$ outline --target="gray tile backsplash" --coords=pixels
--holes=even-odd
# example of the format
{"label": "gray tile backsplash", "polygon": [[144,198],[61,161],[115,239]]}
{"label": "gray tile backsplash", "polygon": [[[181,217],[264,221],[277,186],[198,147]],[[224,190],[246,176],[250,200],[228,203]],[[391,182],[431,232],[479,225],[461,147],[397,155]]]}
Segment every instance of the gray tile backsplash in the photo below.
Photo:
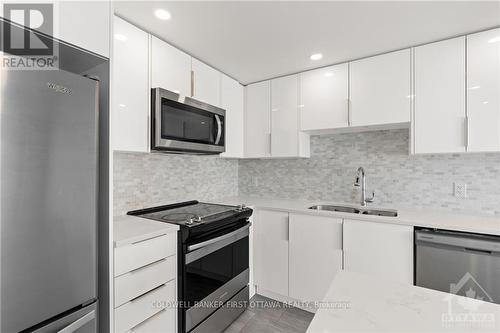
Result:
{"label": "gray tile backsplash", "polygon": [[[368,191],[376,190],[374,206],[388,206],[394,205],[421,208],[441,209],[469,213],[483,213],[500,215],[500,153],[425,155],[408,156],[409,134],[407,129],[339,134],[328,136],[311,136],[311,159],[251,160],[240,160],[239,165],[239,191],[240,195],[266,196],[295,199],[321,200],[358,203],[359,188],[355,188],[353,184],[357,168],[362,165],[366,170]],[[467,199],[461,199],[453,195],[453,182],[467,183]]]}
{"label": "gray tile backsplash", "polygon": [[130,210],[186,200],[208,200],[221,197],[238,195],[238,161],[223,159],[213,156],[196,156],[114,152],[114,215],[121,215]]}
{"label": "gray tile backsplash", "polygon": [[[356,170],[359,166],[365,167],[367,174],[368,191],[376,190],[374,206],[389,206],[393,205],[437,209],[470,213],[483,213],[500,215],[500,153],[428,155],[408,156],[409,136],[407,130],[397,130],[339,134],[311,138],[311,159],[229,160],[217,157],[114,152],[114,213],[119,216],[129,210],[163,204],[167,202],[196,199],[207,200],[227,196],[243,195],[326,201],[350,202],[357,203],[360,189],[353,187]],[[453,182],[467,183],[467,199],[461,199],[453,195]]]}

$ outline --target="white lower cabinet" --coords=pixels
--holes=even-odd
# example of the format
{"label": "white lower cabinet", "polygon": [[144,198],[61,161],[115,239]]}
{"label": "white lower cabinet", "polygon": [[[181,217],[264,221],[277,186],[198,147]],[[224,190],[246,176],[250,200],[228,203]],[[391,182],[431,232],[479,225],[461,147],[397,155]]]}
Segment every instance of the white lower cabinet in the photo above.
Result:
{"label": "white lower cabinet", "polygon": [[344,269],[348,271],[352,271],[375,276],[389,280],[405,283],[413,284],[413,227],[409,226],[344,219],[343,232]]}
{"label": "white lower cabinet", "polygon": [[328,289],[335,274],[342,269],[342,219],[329,217],[290,213],[289,265],[289,296],[300,301],[313,302],[322,300]]}
{"label": "white lower cabinet", "polygon": [[258,294],[262,290],[281,295],[288,296],[288,242],[289,229],[288,212],[261,210],[254,210],[254,279]]}
{"label": "white lower cabinet", "polygon": [[114,329],[115,333],[124,332],[177,332],[177,313],[175,305],[177,298],[177,258],[176,254],[177,242],[177,232],[172,232],[152,238],[138,241],[115,248],[114,309]]}

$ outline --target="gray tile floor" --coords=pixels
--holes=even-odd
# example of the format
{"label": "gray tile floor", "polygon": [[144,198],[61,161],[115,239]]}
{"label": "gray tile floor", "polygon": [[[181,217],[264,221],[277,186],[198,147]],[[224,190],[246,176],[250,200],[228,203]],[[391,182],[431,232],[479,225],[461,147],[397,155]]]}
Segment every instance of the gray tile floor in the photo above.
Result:
{"label": "gray tile floor", "polygon": [[289,307],[278,302],[256,294],[251,300],[250,307],[234,322],[226,329],[224,333],[304,333],[312,320],[313,314],[294,307]]}

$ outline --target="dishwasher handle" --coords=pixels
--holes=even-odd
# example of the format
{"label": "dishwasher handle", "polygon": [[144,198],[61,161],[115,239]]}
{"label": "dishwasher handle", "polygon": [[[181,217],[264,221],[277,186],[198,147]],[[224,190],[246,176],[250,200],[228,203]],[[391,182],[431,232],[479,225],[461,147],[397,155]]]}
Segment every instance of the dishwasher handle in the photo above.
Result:
{"label": "dishwasher handle", "polygon": [[421,230],[415,231],[415,242],[417,246],[428,244],[441,245],[463,249],[463,251],[478,252],[486,255],[496,253],[500,253],[500,237],[490,236],[484,236],[461,233],[445,232]]}

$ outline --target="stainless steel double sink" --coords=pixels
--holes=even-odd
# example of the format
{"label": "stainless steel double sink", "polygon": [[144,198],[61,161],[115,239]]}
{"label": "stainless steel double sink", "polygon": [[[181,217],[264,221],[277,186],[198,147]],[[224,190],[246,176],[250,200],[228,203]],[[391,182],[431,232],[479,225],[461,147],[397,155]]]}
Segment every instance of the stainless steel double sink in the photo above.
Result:
{"label": "stainless steel double sink", "polygon": [[330,205],[312,205],[314,206],[308,207],[308,209],[324,211],[328,211],[358,214],[389,217],[397,217],[398,215],[396,210],[385,209],[381,209],[359,208],[350,206]]}

